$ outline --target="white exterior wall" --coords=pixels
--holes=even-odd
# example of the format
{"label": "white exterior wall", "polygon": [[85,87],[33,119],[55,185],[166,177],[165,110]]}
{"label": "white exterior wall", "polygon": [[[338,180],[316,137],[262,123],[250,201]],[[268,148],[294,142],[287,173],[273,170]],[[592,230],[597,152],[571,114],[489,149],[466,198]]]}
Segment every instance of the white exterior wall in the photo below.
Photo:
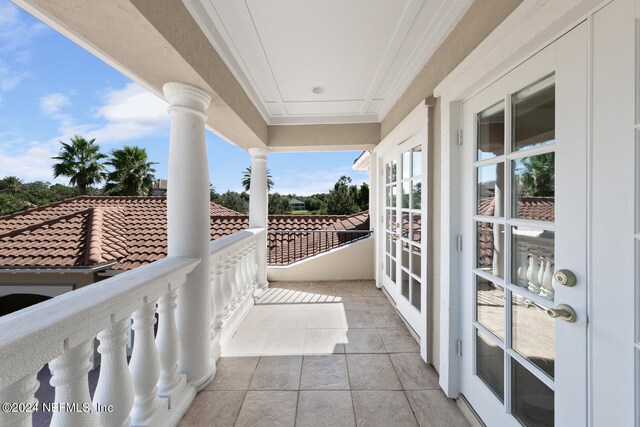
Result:
{"label": "white exterior wall", "polygon": [[374,280],[374,238],[367,238],[335,249],[298,262],[288,266],[278,266],[268,267],[267,274],[269,281],[307,281],[358,280]]}

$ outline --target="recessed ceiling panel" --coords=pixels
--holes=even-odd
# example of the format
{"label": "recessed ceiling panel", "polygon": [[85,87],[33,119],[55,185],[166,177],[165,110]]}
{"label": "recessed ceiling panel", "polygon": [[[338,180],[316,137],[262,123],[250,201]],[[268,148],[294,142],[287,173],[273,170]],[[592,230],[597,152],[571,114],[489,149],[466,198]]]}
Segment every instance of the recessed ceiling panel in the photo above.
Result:
{"label": "recessed ceiling panel", "polygon": [[380,121],[403,92],[458,21],[473,0],[190,0],[183,0],[196,21],[269,123],[311,123]]}

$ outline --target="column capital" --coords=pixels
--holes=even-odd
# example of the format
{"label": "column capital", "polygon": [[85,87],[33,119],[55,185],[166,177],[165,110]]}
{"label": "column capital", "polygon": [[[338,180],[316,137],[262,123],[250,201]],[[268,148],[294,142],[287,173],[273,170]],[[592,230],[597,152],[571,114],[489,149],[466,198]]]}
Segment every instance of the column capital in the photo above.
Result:
{"label": "column capital", "polygon": [[163,85],[163,92],[169,104],[169,108],[176,107],[185,107],[190,110],[195,110],[195,112],[204,113],[210,104],[211,102],[211,95],[203,89],[192,85],[176,82],[168,82]]}
{"label": "column capital", "polygon": [[268,153],[269,155],[269,150],[265,148],[255,147],[251,148],[249,148],[248,152],[249,152],[253,160],[254,159],[259,159],[266,160]]}

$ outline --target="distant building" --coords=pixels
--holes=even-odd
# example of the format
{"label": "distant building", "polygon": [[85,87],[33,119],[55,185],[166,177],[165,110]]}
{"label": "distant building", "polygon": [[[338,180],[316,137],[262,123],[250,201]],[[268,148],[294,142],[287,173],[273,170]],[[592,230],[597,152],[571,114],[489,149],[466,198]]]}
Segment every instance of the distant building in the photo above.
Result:
{"label": "distant building", "polygon": [[305,203],[302,201],[295,199],[290,199],[289,202],[290,206],[292,210],[305,210]]}
{"label": "distant building", "polygon": [[153,185],[152,190],[150,195],[153,196],[166,196],[167,190],[167,180],[165,179],[156,179],[155,183]]}

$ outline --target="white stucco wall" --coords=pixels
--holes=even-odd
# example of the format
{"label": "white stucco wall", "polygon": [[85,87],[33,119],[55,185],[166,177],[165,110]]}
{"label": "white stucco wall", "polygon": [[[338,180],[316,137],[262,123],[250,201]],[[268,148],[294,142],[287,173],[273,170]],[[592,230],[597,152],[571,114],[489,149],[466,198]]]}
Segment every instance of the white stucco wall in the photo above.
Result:
{"label": "white stucco wall", "polygon": [[374,238],[368,238],[353,243],[293,264],[289,266],[268,267],[267,273],[269,281],[319,281],[342,280],[374,280]]}

